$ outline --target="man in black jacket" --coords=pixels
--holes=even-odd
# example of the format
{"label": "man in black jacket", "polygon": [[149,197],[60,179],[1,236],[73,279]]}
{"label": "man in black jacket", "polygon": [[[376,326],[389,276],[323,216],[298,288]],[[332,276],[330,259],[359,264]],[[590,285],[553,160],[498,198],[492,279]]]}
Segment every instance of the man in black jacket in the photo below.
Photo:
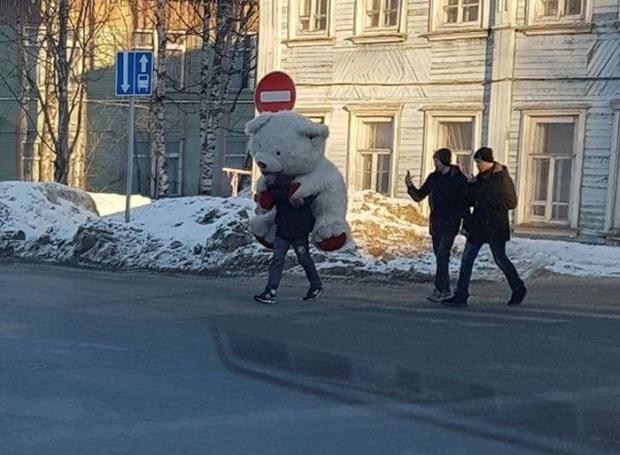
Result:
{"label": "man in black jacket", "polygon": [[276,294],[281,278],[287,253],[292,245],[299,263],[303,268],[310,284],[310,288],[302,300],[315,300],[322,294],[322,284],[317,272],[314,262],[310,254],[308,237],[314,227],[315,221],[311,206],[314,197],[306,198],[301,206],[293,206],[290,202],[290,196],[297,189],[292,184],[293,177],[281,175],[271,175],[269,178],[268,189],[275,203],[276,211],[276,235],[273,246],[274,252],[269,268],[268,283],[264,292],[254,296],[255,301],[266,304],[276,303]]}
{"label": "man in black jacket", "polygon": [[517,197],[514,184],[506,168],[500,164],[494,161],[492,148],[483,147],[474,154],[474,159],[479,171],[477,177],[470,183],[468,193],[469,203],[474,209],[472,215],[466,218],[463,229],[467,240],[462,260],[457,288],[454,296],[441,302],[447,306],[458,307],[467,306],[472,271],[475,260],[481,248],[485,243],[489,244],[495,261],[506,277],[512,290],[512,296],[507,305],[518,305],[524,300],[527,290],[517,271],[512,263],[506,255],[506,244],[510,239],[509,210],[515,209],[517,205]]}
{"label": "man in black jacket", "polygon": [[427,299],[434,302],[439,302],[451,295],[450,290],[449,267],[450,253],[456,236],[460,229],[462,220],[468,209],[466,198],[467,186],[467,179],[458,167],[451,165],[452,155],[451,150],[443,148],[436,151],[433,157],[435,166],[435,171],[429,175],[420,189],[415,188],[408,170],[405,180],[409,195],[418,203],[428,196],[430,208],[430,221],[429,226],[436,262],[435,287]]}

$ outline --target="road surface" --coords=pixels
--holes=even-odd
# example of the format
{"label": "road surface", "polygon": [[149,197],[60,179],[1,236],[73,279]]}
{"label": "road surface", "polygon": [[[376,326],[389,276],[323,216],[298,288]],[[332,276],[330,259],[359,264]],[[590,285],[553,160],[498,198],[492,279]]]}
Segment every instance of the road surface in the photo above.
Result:
{"label": "road surface", "polygon": [[251,295],[262,288],[262,280],[241,278],[222,279],[142,273],[113,273],[40,265],[0,263],[0,453],[9,455],[72,454],[429,454],[620,453],[620,280],[544,277],[530,283],[531,293],[526,305],[518,308],[506,307],[507,290],[503,284],[474,284],[472,304],[468,309],[443,309],[424,301],[429,285],[379,285],[357,281],[328,281],[324,298],[314,303],[302,303],[303,281],[285,276],[278,305],[267,307],[252,303]]}

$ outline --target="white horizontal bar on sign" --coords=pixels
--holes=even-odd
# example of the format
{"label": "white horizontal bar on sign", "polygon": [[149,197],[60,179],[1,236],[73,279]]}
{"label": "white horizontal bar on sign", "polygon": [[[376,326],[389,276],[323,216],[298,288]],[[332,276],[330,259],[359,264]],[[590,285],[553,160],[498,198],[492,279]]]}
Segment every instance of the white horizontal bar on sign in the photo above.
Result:
{"label": "white horizontal bar on sign", "polygon": [[260,94],[260,101],[265,103],[274,102],[287,102],[291,101],[291,91],[265,91]]}

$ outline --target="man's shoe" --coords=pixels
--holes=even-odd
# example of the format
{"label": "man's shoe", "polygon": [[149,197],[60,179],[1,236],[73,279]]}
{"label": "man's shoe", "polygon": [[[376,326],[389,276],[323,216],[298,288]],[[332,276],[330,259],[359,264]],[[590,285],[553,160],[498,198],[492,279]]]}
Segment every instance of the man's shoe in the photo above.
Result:
{"label": "man's shoe", "polygon": [[511,299],[506,303],[510,306],[514,306],[519,305],[522,303],[525,298],[527,294],[527,290],[525,286],[523,286],[513,291],[512,294]]}
{"label": "man's shoe", "polygon": [[322,294],[323,290],[322,288],[310,288],[302,299],[304,301],[315,300],[319,298]]}
{"label": "man's shoe", "polygon": [[456,292],[453,296],[442,300],[440,303],[447,307],[467,307],[468,295]]}
{"label": "man's shoe", "polygon": [[427,298],[430,302],[439,303],[446,299],[450,298],[452,295],[450,291],[440,291],[435,288],[432,292]]}
{"label": "man's shoe", "polygon": [[260,303],[265,304],[272,304],[276,303],[276,291],[268,288],[262,293],[254,296],[254,300]]}

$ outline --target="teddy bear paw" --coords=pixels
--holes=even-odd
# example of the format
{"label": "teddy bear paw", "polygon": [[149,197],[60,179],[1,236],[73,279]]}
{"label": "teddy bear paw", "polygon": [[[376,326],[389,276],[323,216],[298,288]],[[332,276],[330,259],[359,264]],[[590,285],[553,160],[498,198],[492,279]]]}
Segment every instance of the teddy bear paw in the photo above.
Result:
{"label": "teddy bear paw", "polygon": [[274,198],[269,191],[263,191],[256,194],[254,198],[255,201],[259,207],[265,210],[270,210],[275,204]]}
{"label": "teddy bear paw", "polygon": [[320,222],[315,226],[314,233],[314,238],[315,242],[320,249],[327,251],[332,251],[341,248],[346,243],[347,239],[346,231],[347,233],[346,225],[340,222],[334,222],[330,223]]}
{"label": "teddy bear paw", "polygon": [[321,250],[329,252],[339,249],[344,246],[347,240],[347,236],[345,232],[340,235],[326,239],[318,243],[317,242],[317,247]]}

